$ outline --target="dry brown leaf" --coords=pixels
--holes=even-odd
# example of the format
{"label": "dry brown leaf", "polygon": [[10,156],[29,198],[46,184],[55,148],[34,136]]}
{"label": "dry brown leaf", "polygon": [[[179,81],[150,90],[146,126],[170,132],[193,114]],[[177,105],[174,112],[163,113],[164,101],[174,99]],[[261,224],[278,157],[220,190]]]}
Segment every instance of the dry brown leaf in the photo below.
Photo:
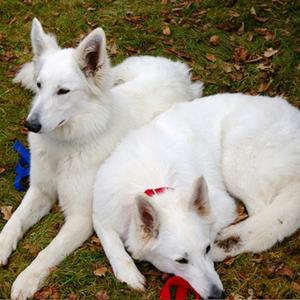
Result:
{"label": "dry brown leaf", "polygon": [[1,167],[0,168],[0,174],[2,174],[7,170],[5,168]]}
{"label": "dry brown leaf", "polygon": [[235,63],[234,65],[233,65],[236,70],[238,71],[242,68],[241,67],[240,65]]}
{"label": "dry brown leaf", "polygon": [[296,291],[300,291],[300,284],[299,284],[296,282],[292,282],[291,285],[292,289]]}
{"label": "dry brown leaf", "polygon": [[233,264],[236,258],[234,257],[229,257],[225,259],[224,262],[225,265],[229,266]]}
{"label": "dry brown leaf", "polygon": [[92,243],[100,245],[100,243],[101,243],[99,238],[97,236],[93,235],[91,238]]}
{"label": "dry brown leaf", "polygon": [[67,299],[70,300],[79,300],[80,299],[75,293],[71,293],[67,295]]}
{"label": "dry brown leaf", "polygon": [[212,62],[215,62],[217,60],[215,55],[211,54],[206,54],[207,61],[208,60]]}
{"label": "dry brown leaf", "polygon": [[272,69],[272,64],[266,65],[263,63],[261,63],[257,65],[257,68],[260,70],[268,70]]}
{"label": "dry brown leaf", "polygon": [[220,41],[220,37],[216,35],[212,35],[214,36],[211,36],[209,41],[212,45],[217,46],[215,45],[219,45]]}
{"label": "dry brown leaf", "polygon": [[95,296],[97,300],[109,300],[109,296],[108,296],[106,291],[104,290],[99,290],[96,294]]}
{"label": "dry brown leaf", "polygon": [[232,68],[230,64],[228,63],[224,63],[223,68],[224,72],[228,73],[232,72]]}
{"label": "dry brown leaf", "polygon": [[228,13],[229,16],[234,17],[238,17],[241,15],[237,12],[232,10],[229,10]]}
{"label": "dry brown leaf", "polygon": [[185,52],[181,50],[176,49],[175,47],[170,47],[172,48],[167,49],[167,51],[176,55],[177,57],[182,58],[189,60],[191,60],[191,57]]}
{"label": "dry brown leaf", "polygon": [[171,31],[168,25],[164,25],[163,27],[163,31],[162,29],[163,34],[168,36],[171,35]]}
{"label": "dry brown leaf", "polygon": [[50,287],[45,287],[38,291],[34,294],[33,299],[43,300],[48,299],[59,300],[60,298],[60,296],[58,288],[54,286],[48,286]]}
{"label": "dry brown leaf", "polygon": [[10,206],[2,206],[1,205],[0,210],[3,216],[3,219],[7,221],[8,220],[9,220],[12,214],[12,208],[14,207]]}
{"label": "dry brown leaf", "polygon": [[288,278],[292,279],[294,275],[294,271],[288,267],[287,266],[283,266],[285,267],[280,268],[276,273],[280,275],[290,277]]}
{"label": "dry brown leaf", "polygon": [[168,0],[161,0],[161,4],[165,4],[163,5],[168,4]]}
{"label": "dry brown leaf", "polygon": [[264,57],[268,58],[273,56],[274,55],[279,51],[277,50],[272,48],[268,48],[268,49],[264,51]]}
{"label": "dry brown leaf", "polygon": [[233,58],[235,62],[243,62],[247,60],[249,56],[249,54],[247,50],[245,48],[241,47],[238,47],[234,49]]}
{"label": "dry brown leaf", "polygon": [[243,21],[240,27],[237,32],[238,35],[242,35],[243,34],[245,30],[244,31],[245,27],[244,23]]}
{"label": "dry brown leaf", "polygon": [[113,40],[110,45],[109,50],[110,55],[113,55],[117,54],[117,45],[115,40]]}
{"label": "dry brown leaf", "polygon": [[95,276],[97,276],[101,277],[105,275],[107,273],[108,269],[107,267],[103,266],[101,267],[100,267],[94,270],[94,272],[93,272]]}
{"label": "dry brown leaf", "polygon": [[40,252],[40,248],[36,245],[28,244],[26,244],[21,248],[26,249],[30,252],[28,253],[30,253],[35,256]]}

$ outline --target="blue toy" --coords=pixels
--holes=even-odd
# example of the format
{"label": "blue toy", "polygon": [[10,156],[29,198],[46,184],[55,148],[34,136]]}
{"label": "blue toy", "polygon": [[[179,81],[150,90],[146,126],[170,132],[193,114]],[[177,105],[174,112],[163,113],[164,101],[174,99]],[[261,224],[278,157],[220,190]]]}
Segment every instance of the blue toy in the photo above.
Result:
{"label": "blue toy", "polygon": [[28,182],[30,170],[30,153],[28,149],[26,149],[22,143],[18,141],[17,141],[13,144],[13,148],[19,155],[19,160],[16,167],[16,176],[14,180],[14,188],[18,191],[26,191],[28,188],[28,184],[26,184],[26,180]]}

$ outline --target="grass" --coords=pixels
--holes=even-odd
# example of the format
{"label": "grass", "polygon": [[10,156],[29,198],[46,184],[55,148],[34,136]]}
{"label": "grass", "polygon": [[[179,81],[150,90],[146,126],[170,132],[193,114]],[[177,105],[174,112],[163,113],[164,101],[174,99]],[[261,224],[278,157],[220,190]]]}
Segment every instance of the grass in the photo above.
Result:
{"label": "grass", "polygon": [[[300,6],[298,1],[280,0],[253,1],[237,0],[167,1],[166,5],[158,1],[116,0],[88,1],[27,1],[7,0],[0,3],[0,59],[0,168],[6,169],[0,176],[0,206],[9,205],[16,209],[24,194],[15,191],[12,185],[17,157],[12,148],[12,143],[16,138],[26,142],[26,134],[22,128],[23,121],[26,116],[32,95],[18,86],[12,84],[11,80],[17,67],[31,58],[31,51],[29,35],[32,17],[37,16],[47,31],[55,32],[61,46],[75,46],[81,36],[97,26],[104,27],[109,44],[117,43],[117,51],[112,57],[112,62],[116,63],[133,54],[163,55],[174,59],[178,58],[186,61],[193,70],[194,77],[205,81],[205,95],[221,92],[241,92],[255,94],[281,95],[300,108]],[[228,297],[233,300],[238,297],[267,298],[300,298],[300,232],[260,255],[246,254],[217,265]],[[148,284],[145,293],[134,292],[115,279],[109,270],[103,277],[97,277],[92,273],[98,266],[110,266],[100,246],[90,240],[68,257],[51,273],[45,284],[45,289],[54,289],[58,294],[48,293],[49,298],[59,295],[63,298],[94,299],[98,290],[105,290],[110,299],[157,299],[163,282],[161,274],[148,264],[140,262],[139,266],[146,276]],[[0,298],[8,298],[10,294],[10,287],[16,277],[34,258],[38,251],[44,248],[57,233],[63,221],[62,213],[55,209],[38,224],[29,231],[10,258],[9,265],[0,269]],[[263,55],[269,47],[279,52],[268,58]],[[209,42],[211,35],[217,35],[220,41],[218,45],[213,45]],[[163,26],[169,26],[171,35],[163,34]],[[209,61],[207,54],[214,55],[215,61]],[[0,229],[6,223],[0,218]]]}

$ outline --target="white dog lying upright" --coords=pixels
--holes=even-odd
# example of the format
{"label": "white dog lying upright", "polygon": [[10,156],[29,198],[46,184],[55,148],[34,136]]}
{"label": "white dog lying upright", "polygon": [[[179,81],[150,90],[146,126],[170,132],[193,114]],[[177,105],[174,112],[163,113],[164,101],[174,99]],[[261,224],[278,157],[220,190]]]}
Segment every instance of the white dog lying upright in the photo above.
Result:
{"label": "white dog lying upright", "polygon": [[[94,194],[93,217],[94,226],[117,278],[126,282],[134,288],[143,289],[144,279],[136,267],[132,259],[125,250],[125,246],[135,259],[149,261],[162,271],[176,274],[186,279],[203,298],[223,298],[222,284],[213,266],[213,260],[221,260],[227,256],[249,251],[257,252],[265,250],[295,232],[300,225],[300,112],[281,98],[257,97],[238,94],[219,94],[184,104],[178,104],[157,118],[149,124],[127,136],[100,168],[97,175]],[[230,194],[244,201],[249,213],[249,218],[241,223],[227,227],[234,221],[237,215],[234,200]],[[233,237],[231,247],[224,249],[218,246],[223,242],[214,243],[220,230],[219,240]],[[164,191],[149,198],[143,191],[164,186]]]}
{"label": "white dog lying upright", "polygon": [[[35,19],[32,25],[31,37],[35,63],[26,64],[17,77],[26,87],[37,91],[27,121],[27,126],[30,131],[29,138],[31,154],[30,187],[21,204],[0,233],[0,264],[6,264],[9,256],[25,232],[48,212],[57,197],[66,217],[66,222],[56,237],[17,278],[12,287],[11,297],[21,299],[32,296],[49,273],[49,269],[57,264],[66,256],[82,244],[92,234],[92,199],[95,176],[100,164],[111,152],[120,139],[131,129],[143,125],[161,112],[167,110],[173,103],[191,100],[201,95],[201,84],[191,84],[188,67],[181,63],[162,58],[146,57],[133,57],[111,70],[106,51],[105,33],[99,28],[94,30],[82,41],[76,49],[60,49],[53,36],[45,34],[40,23]],[[113,88],[112,81],[119,84]]]}

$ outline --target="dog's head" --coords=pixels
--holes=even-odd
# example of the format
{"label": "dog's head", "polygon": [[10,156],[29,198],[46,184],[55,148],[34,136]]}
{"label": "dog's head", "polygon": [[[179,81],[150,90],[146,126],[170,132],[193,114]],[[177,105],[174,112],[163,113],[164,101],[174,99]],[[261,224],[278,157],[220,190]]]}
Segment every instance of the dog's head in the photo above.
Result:
{"label": "dog's head", "polygon": [[[146,194],[140,194],[136,196],[134,219],[134,231],[138,238],[128,242],[129,249],[132,253],[134,258],[149,261],[163,272],[172,273],[181,277],[188,281],[199,294],[204,298],[223,298],[223,287],[218,275],[215,270],[213,262],[210,256],[210,247],[213,242],[211,235],[212,218],[209,201],[207,185],[203,177],[197,179],[190,190],[170,190],[153,198],[148,197]],[[129,234],[129,240],[133,236]]]}
{"label": "dog's head", "polygon": [[95,108],[100,100],[101,94],[105,94],[106,90],[110,83],[110,76],[109,74],[110,66],[106,51],[106,42],[105,35],[102,29],[98,28],[93,31],[84,39],[80,43],[77,48],[60,49],[54,36],[45,33],[39,21],[34,19],[32,25],[31,36],[31,40],[34,57],[32,62],[25,65],[16,77],[15,81],[20,82],[28,88],[34,91],[36,94],[34,98],[31,110],[26,121],[26,125],[30,131],[42,133],[50,132],[67,123],[72,118],[78,115],[91,113]]}

